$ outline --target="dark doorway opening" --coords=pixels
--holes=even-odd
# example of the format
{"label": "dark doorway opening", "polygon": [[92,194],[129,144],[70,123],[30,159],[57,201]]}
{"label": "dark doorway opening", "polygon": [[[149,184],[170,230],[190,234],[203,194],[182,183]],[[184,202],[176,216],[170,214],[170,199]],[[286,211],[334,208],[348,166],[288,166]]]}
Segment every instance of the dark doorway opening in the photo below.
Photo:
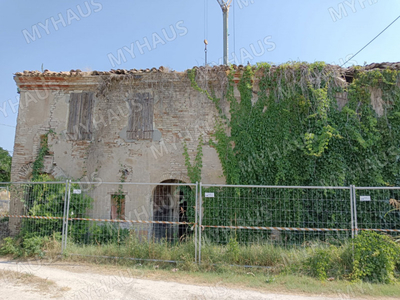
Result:
{"label": "dark doorway opening", "polygon": [[[182,185],[167,185],[173,183],[182,183],[182,181],[176,180],[167,180],[162,182],[154,189],[153,196],[153,220],[163,222],[188,222],[187,210],[188,206],[187,191],[190,191],[190,187]],[[189,225],[185,224],[155,223],[153,226],[153,236],[156,241],[165,240],[171,242],[175,242],[182,241],[188,234],[190,230]]]}

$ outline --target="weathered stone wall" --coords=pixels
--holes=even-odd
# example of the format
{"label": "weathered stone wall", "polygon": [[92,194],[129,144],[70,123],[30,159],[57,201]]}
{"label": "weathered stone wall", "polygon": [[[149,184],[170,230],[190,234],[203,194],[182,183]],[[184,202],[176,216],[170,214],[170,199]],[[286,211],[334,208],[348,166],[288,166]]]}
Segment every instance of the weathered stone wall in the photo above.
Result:
{"label": "weathered stone wall", "polygon": [[[193,89],[186,73],[166,72],[159,70],[153,70],[123,74],[108,74],[71,72],[71,73],[34,73],[17,74],[15,79],[20,90],[20,102],[12,167],[12,182],[29,181],[32,170],[32,165],[39,151],[41,137],[51,129],[56,134],[50,134],[48,141],[51,155],[45,156],[44,171],[58,178],[70,178],[83,181],[120,182],[121,170],[127,170],[126,182],[158,183],[172,179],[190,182],[183,154],[183,141],[187,144],[190,155],[194,159],[200,135],[204,136],[202,182],[207,183],[223,183],[222,169],[216,150],[209,145],[210,136],[213,132],[217,111],[214,103],[203,94]],[[94,92],[93,123],[93,132],[90,140],[74,140],[67,134],[70,94],[79,92]],[[126,101],[139,93],[149,93],[154,100],[153,137],[149,140],[128,140],[126,133],[130,111]],[[126,209],[131,212],[144,207],[148,212],[152,211],[152,191],[146,188],[141,191],[135,189],[136,197],[127,197]],[[223,98],[226,85],[226,75],[223,70],[215,72],[198,79],[201,86],[213,87],[217,96]],[[109,212],[110,192],[104,191],[104,195],[95,200],[94,211],[98,211],[98,207],[104,208],[99,217],[106,217]],[[22,210],[22,203],[12,200],[11,209],[12,214],[19,214]],[[13,231],[18,229],[19,224],[15,224]]]}
{"label": "weathered stone wall", "polygon": [[[177,73],[149,72],[136,75],[69,76],[16,76],[16,81],[20,89],[21,97],[15,143],[12,176],[12,181],[24,181],[30,179],[31,163],[35,160],[40,144],[40,137],[51,129],[57,134],[49,136],[49,144],[52,156],[46,157],[45,166],[55,177],[79,178],[94,173],[104,181],[118,181],[121,164],[132,170],[129,174],[129,182],[160,182],[167,179],[181,179],[188,182],[186,168],[184,163],[182,142],[186,141],[191,152],[196,149],[200,133],[204,138],[204,167],[202,181],[207,182],[222,182],[220,165],[215,150],[208,145],[208,139],[213,130],[216,114],[215,106],[207,97],[192,88],[186,73]],[[94,129],[91,141],[77,141],[69,139],[66,131],[67,127],[70,92],[91,91],[96,93],[93,115]],[[126,100],[136,93],[150,93],[154,99],[153,140],[127,140],[126,134],[129,112]],[[216,86],[215,93],[223,95],[223,86]]]}

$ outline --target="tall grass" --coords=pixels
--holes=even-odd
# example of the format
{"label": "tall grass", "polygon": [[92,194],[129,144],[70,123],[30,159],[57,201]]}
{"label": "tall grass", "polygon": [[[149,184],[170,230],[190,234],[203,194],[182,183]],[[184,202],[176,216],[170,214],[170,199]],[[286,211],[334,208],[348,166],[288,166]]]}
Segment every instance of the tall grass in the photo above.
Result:
{"label": "tall grass", "polygon": [[[175,263],[181,270],[190,271],[220,272],[249,266],[258,267],[262,270],[267,270],[270,274],[303,275],[314,277],[324,281],[328,279],[363,280],[374,282],[382,282],[379,277],[368,277],[358,275],[355,254],[363,257],[385,261],[392,258],[390,268],[385,270],[392,281],[398,281],[400,274],[400,257],[393,257],[388,254],[393,252],[400,253],[400,245],[390,241],[376,234],[363,233],[358,239],[361,246],[357,247],[353,239],[339,245],[322,242],[309,243],[307,247],[293,246],[289,248],[266,242],[246,245],[239,244],[235,238],[231,238],[227,244],[218,244],[207,242],[204,238],[201,248],[201,261],[199,265],[195,260],[196,246],[192,237],[186,240],[174,243],[165,240],[158,241],[150,240],[137,236],[132,232],[121,242],[110,241],[106,243],[82,244],[74,243],[70,241],[63,254],[65,259],[77,261],[113,262],[117,261],[121,264],[151,264],[163,268]],[[60,235],[55,234],[51,237],[33,237],[22,240],[7,238],[4,245],[0,249],[0,254],[12,254],[16,256],[58,256],[61,250]],[[372,253],[366,252],[369,235],[375,235],[378,242],[382,244],[382,253]],[[384,265],[365,261],[368,268],[372,267],[383,272]]]}
{"label": "tall grass", "polygon": [[180,261],[184,256],[194,261],[195,249],[194,242],[190,241],[173,244],[165,241],[156,242],[142,238],[140,240],[133,234],[132,234],[122,243],[109,243],[84,245],[80,245],[72,243],[68,243],[68,246],[66,250],[66,255],[99,256],[129,258],[148,260]]}
{"label": "tall grass", "polygon": [[108,243],[84,245],[76,244],[69,242],[64,254],[67,256],[81,256],[83,260],[88,257],[107,258],[117,258],[143,261],[143,263],[155,261],[162,263],[162,261],[183,264],[190,270],[202,269],[209,270],[216,270],[222,266],[248,266],[265,267],[280,270],[299,265],[312,255],[313,249],[311,248],[297,247],[287,248],[270,243],[262,243],[246,245],[242,245],[233,240],[225,245],[210,243],[204,240],[201,247],[201,264],[196,267],[195,256],[195,242],[190,238],[184,241],[177,243],[172,243],[165,241],[159,241],[149,240],[142,237],[139,239],[135,234],[130,234],[128,238],[122,243]]}

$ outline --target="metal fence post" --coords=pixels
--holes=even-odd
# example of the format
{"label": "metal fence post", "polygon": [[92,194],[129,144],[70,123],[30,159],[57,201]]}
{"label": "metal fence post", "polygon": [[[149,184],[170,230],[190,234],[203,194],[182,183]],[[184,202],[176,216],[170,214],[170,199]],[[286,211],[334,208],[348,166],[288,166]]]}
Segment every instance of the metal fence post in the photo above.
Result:
{"label": "metal fence post", "polygon": [[354,186],[350,185],[350,201],[351,223],[351,234],[352,240],[354,237],[354,215],[353,198],[353,187]]}
{"label": "metal fence post", "polygon": [[68,188],[68,192],[66,214],[66,222],[65,231],[64,246],[64,250],[65,250],[67,246],[68,228],[68,223],[69,209],[70,205],[71,191],[71,180],[69,180]]}
{"label": "metal fence post", "polygon": [[198,238],[199,244],[199,256],[198,261],[200,265],[201,262],[201,250],[202,242],[201,238],[202,230],[202,183],[200,182],[199,200],[199,211],[199,240]]}
{"label": "metal fence post", "polygon": [[64,249],[65,251],[64,245],[65,237],[66,233],[65,230],[67,219],[66,212],[68,201],[68,187],[69,185],[68,180],[66,180],[65,185],[64,203],[63,212],[63,216],[62,235],[62,239],[61,250],[61,254],[64,254]]}
{"label": "metal fence post", "polygon": [[354,224],[355,236],[359,235],[358,234],[358,227],[357,214],[356,193],[356,189],[355,185],[352,185],[353,199],[354,218]]}

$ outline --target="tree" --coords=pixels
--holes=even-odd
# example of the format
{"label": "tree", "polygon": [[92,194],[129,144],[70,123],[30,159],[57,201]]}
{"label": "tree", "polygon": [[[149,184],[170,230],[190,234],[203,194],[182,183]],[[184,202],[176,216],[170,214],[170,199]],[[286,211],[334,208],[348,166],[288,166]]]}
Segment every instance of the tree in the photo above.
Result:
{"label": "tree", "polygon": [[0,147],[0,182],[8,182],[10,181],[11,173],[11,163],[12,159],[7,150],[4,150],[4,149]]}

